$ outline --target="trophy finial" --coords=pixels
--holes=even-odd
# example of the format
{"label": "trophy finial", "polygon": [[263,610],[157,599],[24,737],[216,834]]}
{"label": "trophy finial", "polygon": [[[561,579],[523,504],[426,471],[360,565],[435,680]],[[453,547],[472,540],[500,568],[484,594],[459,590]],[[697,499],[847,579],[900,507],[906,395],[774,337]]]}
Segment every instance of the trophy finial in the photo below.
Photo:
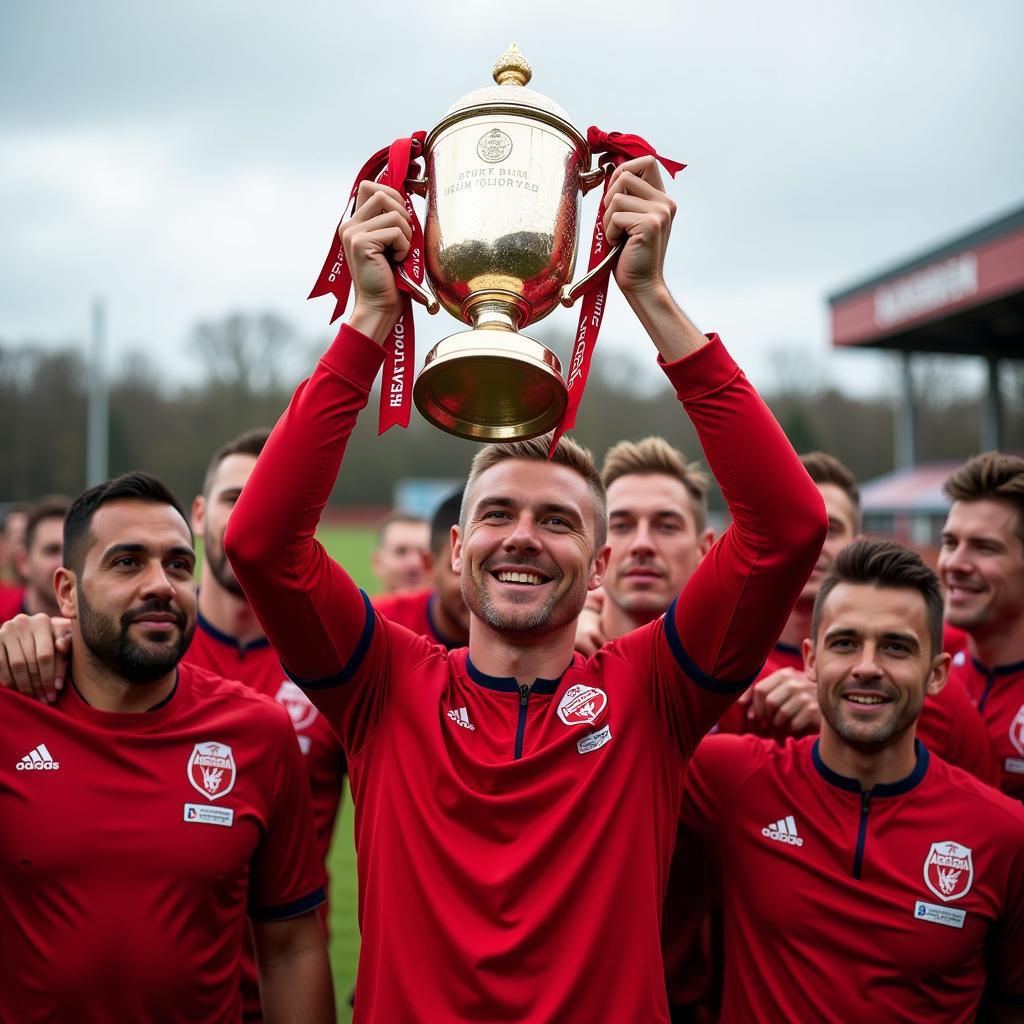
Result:
{"label": "trophy finial", "polygon": [[492,72],[494,80],[500,85],[508,85],[525,86],[530,80],[532,76],[532,69],[528,61],[519,49],[516,43],[512,42],[508,49],[496,61]]}

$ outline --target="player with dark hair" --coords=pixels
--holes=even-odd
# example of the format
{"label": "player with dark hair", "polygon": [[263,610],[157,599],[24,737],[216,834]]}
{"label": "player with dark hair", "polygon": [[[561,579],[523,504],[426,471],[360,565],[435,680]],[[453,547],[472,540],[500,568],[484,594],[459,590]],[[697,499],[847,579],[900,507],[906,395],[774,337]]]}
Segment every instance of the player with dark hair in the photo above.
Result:
{"label": "player with dark hair", "polygon": [[673,302],[661,274],[673,211],[654,161],[646,158],[620,165],[610,177],[604,227],[608,243],[623,242],[615,279],[658,349],[732,510],[734,521],[666,614],[587,659],[572,653],[577,618],[588,590],[599,585],[607,563],[605,502],[600,476],[586,452],[563,437],[548,459],[551,437],[483,448],[474,461],[453,540],[453,561],[470,614],[469,647],[451,651],[389,623],[315,541],[315,526],[332,489],[356,415],[365,404],[401,306],[390,258],[404,258],[410,229],[400,196],[383,185],[361,184],[354,215],[339,229],[357,291],[353,316],[296,395],[268,441],[229,525],[225,543],[235,571],[284,663],[336,726],[349,757],[355,803],[362,935],[355,1014],[363,1021],[589,1020],[668,1022],[660,949],[661,901],[678,814],[683,766],[699,739],[755,674],[816,559],[826,526],[820,500],[777,424],[716,337],[702,336]]}
{"label": "player with dark hair", "polygon": [[[182,660],[223,678],[235,680],[279,702],[289,713],[308,774],[318,850],[326,866],[346,770],[345,757],[334,731],[296,684],[285,676],[278,659],[247,602],[224,553],[223,538],[229,517],[270,431],[260,428],[247,431],[221,446],[212,457],[203,481],[203,492],[193,500],[191,522],[196,535],[205,542],[197,605],[197,627]],[[242,968],[242,990],[245,1021],[260,1021],[261,1014],[257,972],[252,946],[247,936]],[[33,667],[43,691],[55,694],[62,680],[70,639],[67,619],[53,620],[55,658],[53,672],[56,681],[51,685],[49,675]],[[46,626],[25,621],[12,641],[32,645],[32,629],[45,630]]]}
{"label": "player with dark hair", "polygon": [[372,568],[380,583],[382,595],[421,588],[429,582],[430,526],[424,518],[406,512],[396,511],[389,514],[378,526],[377,542],[372,555]]}
{"label": "player with dark hair", "polygon": [[19,591],[8,591],[0,595],[0,623],[21,613],[31,614],[42,613],[56,616],[57,612],[53,583],[55,571],[62,563],[63,539],[63,520],[71,504],[68,498],[58,495],[50,495],[35,502],[28,509],[23,543],[13,554],[19,576],[25,580],[24,588]]}
{"label": "player with dark hair", "polygon": [[945,482],[944,489],[952,503],[943,531],[937,567],[945,589],[945,613],[947,622],[967,633],[967,647],[954,655],[951,680],[967,687],[987,730],[996,755],[1000,788],[1024,801],[1024,457],[989,451],[971,459]]}
{"label": "player with dark hair", "polygon": [[468,642],[469,612],[462,598],[460,577],[452,568],[452,528],[458,524],[463,494],[461,488],[441,501],[431,520],[429,537],[430,553],[429,558],[431,587],[375,596],[372,600],[376,612],[419,635],[429,638],[449,649],[464,646]]}
{"label": "player with dark hair", "polygon": [[999,792],[934,756],[915,738],[915,724],[927,696],[945,684],[951,657],[942,651],[942,598],[937,579],[916,554],[893,542],[861,540],[843,549],[819,587],[805,651],[809,674],[816,685],[823,718],[820,737],[776,743],[751,736],[708,736],[691,761],[684,801],[685,842],[701,842],[704,854],[716,867],[724,924],[724,992],[721,1020],[805,1021],[973,1021],[984,996],[996,1020],[1018,1020],[1024,997],[1024,810]]}
{"label": "player with dark hair", "polygon": [[[811,619],[818,591],[839,553],[859,534],[861,525],[860,498],[854,475],[842,462],[827,453],[813,452],[801,456],[802,463],[821,493],[829,519],[829,531],[817,564],[759,678],[719,723],[719,732],[750,732],[782,742],[789,736],[816,734],[820,723],[820,710],[815,687],[805,671],[802,643],[811,633]],[[953,678],[936,694],[929,695],[917,724],[917,735],[929,750],[987,783],[995,783],[996,771],[990,741],[971,706],[971,698],[963,681]]]}
{"label": "player with dark hair", "polygon": [[[72,1020],[84,1022],[238,1020],[242,1013],[238,967],[248,911],[261,966],[260,977],[267,1022],[308,1022],[334,1019],[324,935],[314,908],[324,901],[323,875],[315,852],[308,790],[291,726],[283,710],[248,689],[181,662],[196,622],[193,540],[182,508],[162,483],[138,472],[93,487],[73,503],[64,522],[64,566],[56,574],[59,611],[72,622],[69,683],[52,709],[9,689],[0,690],[0,872],[0,945],[4,959],[4,983],[0,988],[0,1020]],[[0,630],[0,677],[17,672],[5,624]]]}

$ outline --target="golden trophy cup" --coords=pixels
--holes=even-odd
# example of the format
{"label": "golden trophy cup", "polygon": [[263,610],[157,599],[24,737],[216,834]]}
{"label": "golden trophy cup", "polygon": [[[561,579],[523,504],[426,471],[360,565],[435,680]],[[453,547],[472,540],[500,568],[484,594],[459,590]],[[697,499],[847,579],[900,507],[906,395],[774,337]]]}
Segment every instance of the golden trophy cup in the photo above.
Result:
{"label": "golden trophy cup", "polygon": [[[514,43],[493,67],[494,85],[479,89],[458,100],[427,136],[424,146],[425,176],[405,182],[408,190],[426,198],[424,262],[427,278],[440,305],[472,328],[444,338],[429,353],[414,386],[413,399],[422,416],[447,432],[473,440],[496,441],[532,438],[555,428],[566,409],[567,390],[558,359],[548,348],[520,332],[562,304],[570,307],[618,253],[615,248],[582,279],[570,285],[577,257],[581,196],[605,180],[606,166],[593,167],[589,143],[556,102],[526,87],[533,72]],[[399,275],[422,302],[436,310],[433,296],[399,269]]]}

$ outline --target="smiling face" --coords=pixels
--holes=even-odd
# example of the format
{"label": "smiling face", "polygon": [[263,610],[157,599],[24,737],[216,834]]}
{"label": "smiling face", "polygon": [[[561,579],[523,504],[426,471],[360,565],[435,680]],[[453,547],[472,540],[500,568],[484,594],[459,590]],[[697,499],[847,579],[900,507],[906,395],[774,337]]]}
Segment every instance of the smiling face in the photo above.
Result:
{"label": "smiling face", "polygon": [[926,601],[917,589],[841,582],[824,598],[815,639],[803,641],[807,676],[816,683],[824,724],[848,744],[863,749],[878,750],[904,734],[917,720],[927,693],[937,693],[945,683],[950,658],[943,653],[932,656]]}
{"label": "smiling face", "polygon": [[828,531],[816,564],[800,595],[799,603],[813,603],[818,593],[822,581],[831,568],[839,552],[854,539],[857,533],[857,513],[849,497],[838,485],[830,483],[818,483],[816,485],[823,499],[828,519]]}
{"label": "smiling face", "polygon": [[937,571],[945,589],[945,617],[950,624],[970,632],[999,629],[1024,617],[1024,543],[1018,533],[1018,511],[1013,503],[996,500],[954,501],[944,527]]}
{"label": "smiling face", "polygon": [[79,575],[65,567],[57,572],[57,591],[61,614],[74,620],[73,652],[85,647],[96,661],[131,683],[152,683],[176,667],[191,640],[196,624],[196,588],[193,576],[195,560],[188,528],[181,516],[171,505],[127,499],[113,500],[97,509],[89,525],[89,541]]}
{"label": "smiling face", "polygon": [[629,615],[659,614],[665,610],[692,574],[712,542],[711,530],[698,531],[697,520],[689,493],[680,480],[660,472],[618,476],[607,488],[610,554],[604,589],[610,600]]}
{"label": "smiling face", "polygon": [[569,467],[540,460],[513,458],[501,461],[479,474],[466,497],[466,524],[453,530],[453,569],[461,574],[462,597],[473,615],[498,632],[547,633],[574,621],[584,604],[587,591],[598,587],[607,561],[607,547],[595,552],[597,503],[585,479]]}

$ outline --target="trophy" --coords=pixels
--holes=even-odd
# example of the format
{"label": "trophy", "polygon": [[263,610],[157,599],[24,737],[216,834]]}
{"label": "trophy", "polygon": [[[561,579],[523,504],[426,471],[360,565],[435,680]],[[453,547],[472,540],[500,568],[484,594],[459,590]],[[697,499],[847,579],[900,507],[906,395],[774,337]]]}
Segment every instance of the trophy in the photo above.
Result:
{"label": "trophy", "polygon": [[[526,87],[533,72],[514,42],[493,66],[494,85],[476,90],[456,102],[432,131],[414,133],[373,154],[356,177],[346,209],[353,209],[361,181],[381,181],[403,197],[414,233],[408,254],[395,268],[404,308],[388,342],[381,398],[380,430],[407,425],[410,407],[406,371],[414,357],[413,298],[435,313],[441,306],[472,328],[445,338],[430,351],[412,390],[412,400],[425,418],[447,432],[472,440],[501,441],[533,438],[555,428],[557,438],[574,420],[603,316],[610,272],[619,247],[608,248],[598,211],[586,274],[574,283],[582,195],[606,181],[613,167],[633,157],[653,156],[674,176],[684,165],[661,155],[642,137],[590,128],[584,137],[557,103]],[[573,342],[567,381],[563,379],[559,360],[548,348],[520,332],[560,305],[570,306],[585,296]],[[332,293],[337,300],[333,320],[345,311],[352,283],[343,246],[336,234],[310,298]],[[426,224],[420,227],[409,193],[426,197]]]}
{"label": "trophy", "polygon": [[[569,285],[576,264],[581,196],[605,180],[606,166],[592,167],[589,143],[557,103],[526,87],[532,75],[530,66],[514,43],[493,67],[495,85],[474,91],[456,102],[427,137],[424,146],[425,175],[405,184],[427,200],[424,254],[426,275],[441,306],[472,328],[446,337],[431,350],[413,388],[413,400],[423,416],[445,431],[470,439],[494,441],[532,438],[556,427],[566,409],[567,389],[556,354],[519,331],[547,316],[559,303],[570,307],[617,255],[614,248],[583,279]],[[399,274],[411,291],[431,308],[431,296],[399,269]]]}

